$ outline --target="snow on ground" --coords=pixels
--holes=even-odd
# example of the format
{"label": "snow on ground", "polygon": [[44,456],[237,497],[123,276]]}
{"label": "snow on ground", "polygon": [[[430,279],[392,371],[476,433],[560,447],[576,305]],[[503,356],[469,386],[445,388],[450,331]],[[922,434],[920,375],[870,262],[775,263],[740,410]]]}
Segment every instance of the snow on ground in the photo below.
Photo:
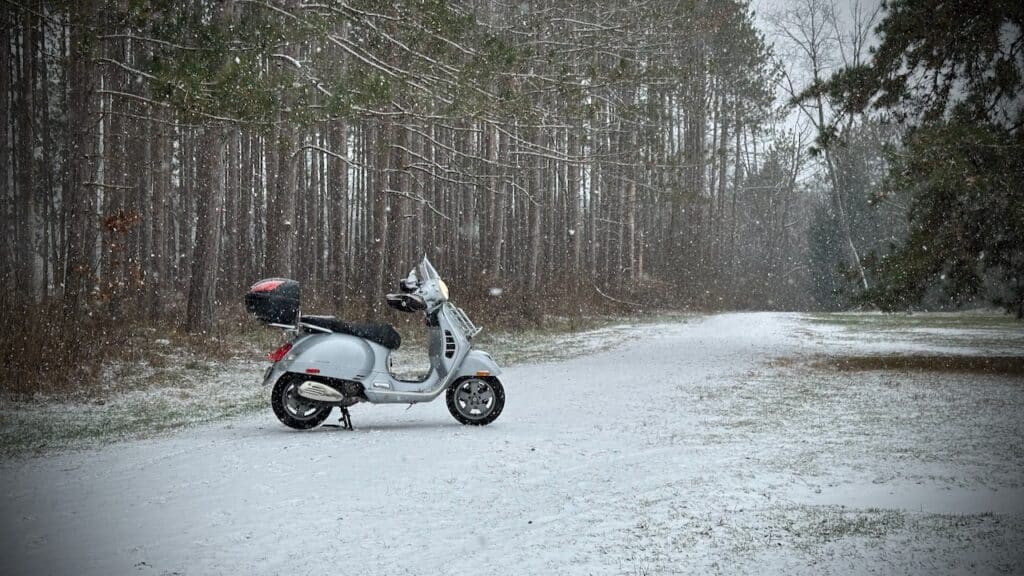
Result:
{"label": "snow on ground", "polygon": [[[1023,573],[1024,422],[1020,419],[1024,390],[1019,379],[996,376],[870,372],[827,373],[791,359],[835,351],[836,340],[797,315],[728,313],[691,322],[649,325],[622,335],[622,345],[584,357],[510,368],[503,376],[509,400],[503,415],[489,428],[460,427],[441,402],[411,407],[359,406],[353,410],[356,432],[327,427],[308,432],[288,431],[266,412],[185,430],[168,437],[124,442],[88,451],[0,462],[4,574],[659,574],[758,573],[845,574]],[[860,350],[856,338],[837,337],[846,352]]]}

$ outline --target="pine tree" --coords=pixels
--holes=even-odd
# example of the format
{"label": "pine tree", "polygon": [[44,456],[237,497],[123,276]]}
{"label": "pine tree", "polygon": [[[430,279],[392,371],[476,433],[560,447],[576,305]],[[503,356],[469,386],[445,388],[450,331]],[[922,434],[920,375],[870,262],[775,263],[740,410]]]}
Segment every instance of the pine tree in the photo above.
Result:
{"label": "pine tree", "polygon": [[[1024,182],[1024,110],[1018,101],[1024,90],[1024,63],[1019,55],[1024,46],[1024,6],[1012,0],[955,2],[899,0],[887,4],[889,11],[877,30],[882,40],[869,64],[846,68],[809,93],[828,93],[851,110],[876,109],[906,127],[905,148],[894,155],[887,190],[909,197],[909,237],[888,256],[875,255],[871,262],[883,284],[865,293],[864,298],[886,309],[911,306],[932,294],[954,304],[969,302],[981,294],[1024,317],[1024,198],[1020,183]],[[996,280],[999,286],[984,291],[987,278]]]}

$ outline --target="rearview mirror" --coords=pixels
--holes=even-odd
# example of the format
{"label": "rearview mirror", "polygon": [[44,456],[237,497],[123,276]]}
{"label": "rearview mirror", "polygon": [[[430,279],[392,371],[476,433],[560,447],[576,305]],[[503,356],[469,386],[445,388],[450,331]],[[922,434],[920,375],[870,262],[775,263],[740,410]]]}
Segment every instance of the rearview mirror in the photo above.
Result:
{"label": "rearview mirror", "polygon": [[407,294],[387,294],[386,300],[389,307],[404,312],[411,312],[426,310],[426,305],[422,298],[417,295]]}

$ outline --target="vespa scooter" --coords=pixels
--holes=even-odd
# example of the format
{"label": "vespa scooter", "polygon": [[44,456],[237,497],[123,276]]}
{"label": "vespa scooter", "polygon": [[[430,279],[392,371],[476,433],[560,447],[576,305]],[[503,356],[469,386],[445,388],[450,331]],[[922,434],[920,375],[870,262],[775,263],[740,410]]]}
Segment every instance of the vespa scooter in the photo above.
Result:
{"label": "vespa scooter", "polygon": [[444,392],[449,411],[456,420],[467,425],[487,425],[499,417],[505,404],[505,392],[498,378],[501,370],[488,353],[473,348],[472,338],[481,331],[463,311],[450,301],[448,287],[425,256],[400,284],[400,292],[386,295],[388,306],[403,312],[424,314],[427,328],[430,371],[420,380],[402,380],[391,374],[390,354],[401,345],[401,338],[391,325],[380,323],[346,322],[333,316],[305,315],[300,313],[300,286],[293,279],[273,278],[259,281],[251,287],[246,297],[246,308],[265,324],[285,330],[290,340],[268,356],[272,363],[264,375],[264,385],[272,386],[271,403],[274,413],[284,425],[297,429],[311,429],[323,423],[335,407],[340,408],[342,428],[353,429],[349,408],[360,402],[380,404],[413,404],[432,401]]}

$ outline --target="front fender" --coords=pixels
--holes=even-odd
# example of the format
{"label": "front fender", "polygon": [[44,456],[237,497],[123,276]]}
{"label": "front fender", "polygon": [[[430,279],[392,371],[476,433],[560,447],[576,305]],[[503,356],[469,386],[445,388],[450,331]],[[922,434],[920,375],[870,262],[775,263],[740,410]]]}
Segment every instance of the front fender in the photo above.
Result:
{"label": "front fender", "polygon": [[502,373],[502,371],[488,353],[481,350],[474,349],[469,352],[452,379],[452,381],[465,376],[476,376],[478,372],[484,371],[489,372],[489,375],[496,376]]}

